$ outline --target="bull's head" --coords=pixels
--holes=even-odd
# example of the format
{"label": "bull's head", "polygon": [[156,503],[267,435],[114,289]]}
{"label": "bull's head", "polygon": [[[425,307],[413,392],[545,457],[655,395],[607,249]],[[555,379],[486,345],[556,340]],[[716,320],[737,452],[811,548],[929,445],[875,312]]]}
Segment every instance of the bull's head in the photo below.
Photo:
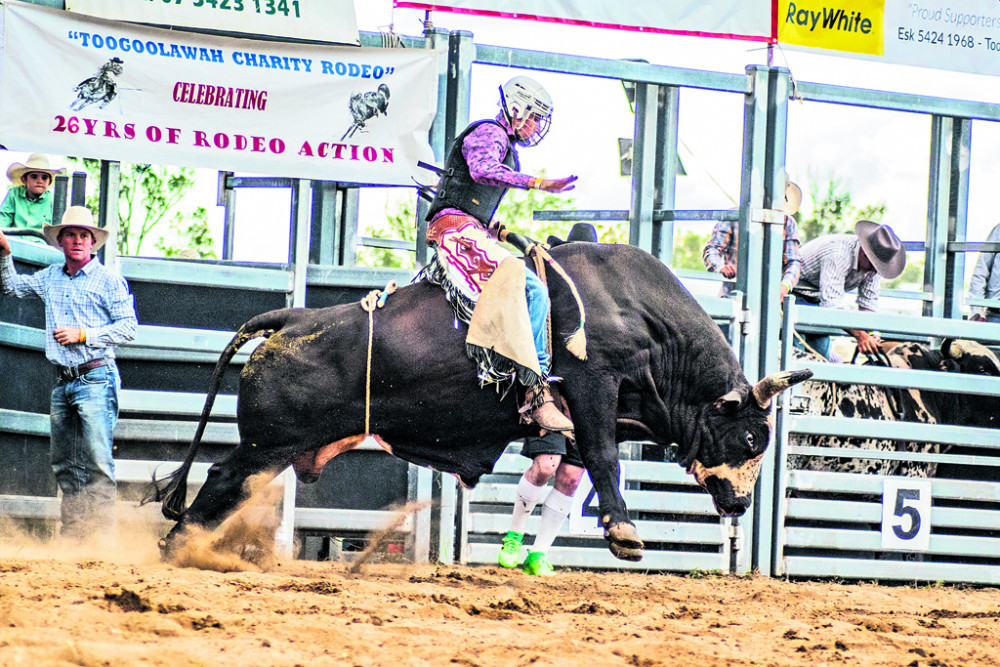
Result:
{"label": "bull's head", "polygon": [[[941,348],[941,371],[1000,377],[1000,360],[989,348],[975,341],[944,339]],[[997,427],[1000,402],[995,396],[972,396],[962,402],[963,412],[968,419],[960,419],[959,423],[988,427]]]}
{"label": "bull's head", "polygon": [[950,368],[944,367],[946,362],[942,364],[944,370],[949,370],[967,373],[996,376],[1000,375],[1000,361],[994,353],[987,347],[975,341],[965,340],[945,339],[942,344],[941,349],[942,356],[947,360],[957,363],[957,368]]}
{"label": "bull's head", "polygon": [[732,391],[719,398],[709,410],[698,446],[693,449],[685,463],[687,470],[712,497],[717,511],[724,516],[741,516],[750,504],[752,490],[756,482],[765,450],[770,443],[773,427],[771,412],[772,398],[782,391],[811,377],[813,371],[807,370],[781,372],[767,376],[754,386]]}

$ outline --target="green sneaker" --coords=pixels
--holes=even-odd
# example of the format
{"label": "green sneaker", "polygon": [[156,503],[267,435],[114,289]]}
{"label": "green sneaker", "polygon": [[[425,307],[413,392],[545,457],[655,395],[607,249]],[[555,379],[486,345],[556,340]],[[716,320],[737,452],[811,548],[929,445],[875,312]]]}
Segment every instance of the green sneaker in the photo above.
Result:
{"label": "green sneaker", "polygon": [[529,575],[542,576],[554,576],[555,572],[553,567],[543,552],[530,552],[522,566],[522,570]]}
{"label": "green sneaker", "polygon": [[523,534],[509,531],[502,541],[502,546],[498,556],[498,562],[502,567],[509,568],[516,568],[520,563],[520,555],[523,539]]}

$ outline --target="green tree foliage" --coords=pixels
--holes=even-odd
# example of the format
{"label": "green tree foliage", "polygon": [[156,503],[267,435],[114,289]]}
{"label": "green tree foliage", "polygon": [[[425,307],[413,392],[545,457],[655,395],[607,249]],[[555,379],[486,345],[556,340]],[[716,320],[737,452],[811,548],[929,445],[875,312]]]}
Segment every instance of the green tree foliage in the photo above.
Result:
{"label": "green tree foliage", "polygon": [[707,244],[711,234],[701,235],[691,231],[687,231],[680,235],[674,246],[672,260],[672,267],[676,269],[683,269],[699,271],[706,271],[702,256],[703,249]]}
{"label": "green tree foliage", "polygon": [[[166,220],[171,220],[170,225],[182,237],[198,244],[189,247],[203,257],[215,254],[212,248],[214,244],[205,221],[205,209],[200,207],[187,213],[174,210],[195,183],[193,170],[189,168],[147,164],[120,163],[120,175],[118,212],[120,227],[118,242],[118,252],[123,255],[139,255],[143,244],[151,235],[154,229]],[[100,177],[100,161],[88,158],[78,159],[70,158],[70,162],[82,164],[92,182],[97,183]],[[87,197],[86,205],[94,211],[98,211],[98,197],[96,193]],[[176,248],[172,244],[160,238],[156,241],[157,248],[165,252],[164,248]]]}
{"label": "green tree foliage", "polygon": [[213,240],[207,220],[207,210],[203,207],[197,207],[188,218],[177,212],[170,223],[170,227],[176,235],[175,240],[171,241],[162,235],[154,244],[164,257],[171,257],[217,259]]}
{"label": "green tree foliage", "polygon": [[854,224],[862,219],[880,223],[884,217],[886,207],[884,203],[866,205],[860,208],[853,205],[851,194],[841,180],[831,175],[823,186],[815,181],[810,182],[810,191],[814,207],[812,214],[808,219],[797,214],[800,241],[804,243],[821,235],[853,232]]}
{"label": "green tree foliage", "polygon": [[[394,239],[413,243],[416,239],[416,208],[413,200],[401,203],[395,212],[390,212],[387,204],[386,219],[383,224],[378,227],[370,227],[368,231],[372,238],[387,239]],[[415,253],[407,251],[367,247],[359,247],[356,260],[358,265],[375,268],[395,268],[412,269],[416,267]]]}
{"label": "green tree foliage", "polygon": [[903,272],[896,278],[889,280],[882,280],[880,284],[882,289],[901,289],[905,287],[914,287],[918,288],[922,286],[924,277],[924,260],[911,261],[909,258]]}

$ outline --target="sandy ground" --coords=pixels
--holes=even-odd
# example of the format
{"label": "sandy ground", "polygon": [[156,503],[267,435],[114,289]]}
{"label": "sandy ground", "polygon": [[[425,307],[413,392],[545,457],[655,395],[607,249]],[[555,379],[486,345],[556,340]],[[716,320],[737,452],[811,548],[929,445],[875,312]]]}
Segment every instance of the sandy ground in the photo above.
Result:
{"label": "sandy ground", "polygon": [[1000,654],[1000,588],[914,587],[785,581],[756,576],[698,576],[560,570],[556,577],[537,578],[495,567],[442,566],[368,562],[353,573],[347,563],[271,559],[264,570],[238,561],[204,560],[210,568],[244,570],[225,572],[160,563],[153,538],[136,534],[119,544],[73,546],[8,537],[0,543],[0,665],[53,665],[673,665],[995,665]]}
{"label": "sandy ground", "polygon": [[160,561],[156,528],[119,517],[119,535],[102,543],[76,544],[30,537],[0,517],[0,665],[82,665],[87,667],[137,665],[630,665],[635,666],[790,665],[994,666],[1000,653],[1000,589],[942,586],[917,587],[787,581],[757,576],[677,575],[559,570],[556,577],[534,577],[497,567],[415,565],[386,561],[400,556],[379,551],[359,555],[354,564],[283,559],[274,551],[274,494],[267,487],[213,533],[194,533],[169,564]]}

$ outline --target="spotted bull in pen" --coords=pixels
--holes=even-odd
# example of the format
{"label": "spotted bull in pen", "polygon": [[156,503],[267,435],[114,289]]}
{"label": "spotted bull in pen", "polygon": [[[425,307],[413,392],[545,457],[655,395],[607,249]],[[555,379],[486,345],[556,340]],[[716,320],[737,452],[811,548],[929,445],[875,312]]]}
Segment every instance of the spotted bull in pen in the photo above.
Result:
{"label": "spotted bull in pen", "polygon": [[[302,482],[315,481],[327,461],[365,440],[366,386],[370,386],[370,434],[382,447],[403,460],[457,475],[465,486],[474,486],[512,441],[534,433],[531,427],[518,423],[518,397],[479,387],[476,365],[465,355],[465,327],[454,327],[454,314],[438,286],[422,282],[399,288],[373,316],[370,380],[366,380],[369,316],[357,303],[318,309],[285,309],[260,314],[241,326],[217,364],[196,435],[183,465],[150,497],[163,502],[164,515],[178,522],[160,545],[167,558],[188,526],[214,527],[245,497],[244,480],[265,470],[276,474],[291,464]],[[751,386],[716,325],[666,267],[652,256],[632,246],[571,243],[550,250],[574,282],[586,308],[587,360],[576,358],[566,350],[562,339],[577,328],[581,316],[569,285],[550,274],[554,369],[575,424],[576,441],[599,497],[600,515],[611,552],[620,559],[640,561],[643,545],[619,490],[618,441],[637,438],[678,446],[680,463],[712,497],[719,514],[737,517],[745,512],[772,429],[771,397],[812,375],[808,369],[774,374]],[[226,460],[211,467],[206,482],[190,506],[185,509],[187,477],[225,370],[240,346],[261,335],[266,338],[251,355],[240,376],[237,413],[240,443]]]}
{"label": "spotted bull in pen", "polygon": [[[866,385],[811,381],[801,385],[796,391],[807,398],[805,411],[810,414],[893,421],[902,421],[996,428],[1000,423],[1000,400],[996,397],[917,389],[903,389]],[[894,368],[994,376],[1000,376],[1000,362],[991,350],[972,340],[945,340],[938,350],[916,342],[885,345],[885,361]],[[938,464],[918,461],[819,457],[791,455],[787,464],[793,469],[920,477],[932,477]],[[789,444],[828,447],[841,447],[879,451],[903,451],[919,453],[944,453],[950,446],[936,443],[910,442],[881,438],[854,438],[834,436],[810,436],[794,434]],[[809,363],[817,361],[816,355],[796,350],[797,357]]]}

